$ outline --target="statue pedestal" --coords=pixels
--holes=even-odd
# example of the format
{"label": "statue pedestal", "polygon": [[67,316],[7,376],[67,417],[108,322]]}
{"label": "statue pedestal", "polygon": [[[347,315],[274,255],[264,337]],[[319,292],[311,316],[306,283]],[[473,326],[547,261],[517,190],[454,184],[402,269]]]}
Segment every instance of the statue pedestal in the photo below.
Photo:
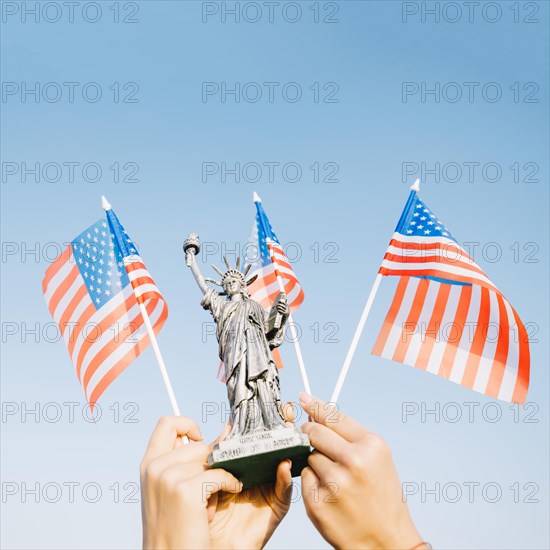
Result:
{"label": "statue pedestal", "polygon": [[307,459],[311,451],[309,440],[307,435],[293,427],[288,427],[269,431],[262,431],[241,436],[233,437],[222,441],[216,445],[208,457],[208,465],[212,468],[221,468],[227,470],[242,482],[245,489],[251,487],[265,483],[275,482],[277,465],[282,461],[289,458],[292,462],[291,472],[293,477],[298,476],[307,464]]}

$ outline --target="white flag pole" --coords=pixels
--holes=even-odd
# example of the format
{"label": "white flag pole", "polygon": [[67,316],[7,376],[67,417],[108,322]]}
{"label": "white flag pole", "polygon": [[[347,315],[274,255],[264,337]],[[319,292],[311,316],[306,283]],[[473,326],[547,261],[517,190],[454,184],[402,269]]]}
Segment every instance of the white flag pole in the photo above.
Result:
{"label": "white flag pole", "polygon": [[[147,332],[150,338],[151,343],[164,384],[166,390],[175,416],[181,416],[180,412],[170,380],[158,344],[148,313],[144,304],[138,301],[139,308],[142,315]],[[111,205],[103,195],[102,197],[102,206],[105,211],[111,210]],[[184,443],[188,443],[188,439],[186,435],[183,438]]]}
{"label": "white flag pole", "polygon": [[150,319],[145,306],[143,303],[139,303],[139,307],[148,333],[161,374],[169,399],[175,416],[181,416],[180,411],[175,396],[159,347]]}
{"label": "white flag pole", "polygon": [[359,322],[356,328],[350,347],[348,351],[337,382],[330,400],[331,403],[336,403],[338,399],[352,360],[361,335],[367,319],[379,286],[383,276],[378,273],[372,287],[363,311]]}
{"label": "white flag pole", "polygon": [[[308,379],[298,339],[293,320],[291,312],[289,313],[288,324],[296,355],[302,380],[305,392],[311,395],[311,390]],[[285,292],[281,277],[278,273],[277,278],[279,286],[281,292]],[[272,261],[273,263],[273,256]]]}
{"label": "white flag pole", "polygon": [[[305,392],[311,395],[311,390],[307,375],[299,343],[292,316],[289,312],[289,324],[288,324],[300,372]],[[278,265],[272,250],[270,252],[270,259],[275,268],[277,280],[280,292],[285,293],[284,285],[278,269]],[[261,203],[261,199],[255,191],[253,194],[253,199],[254,203]]]}
{"label": "white flag pole", "polygon": [[[383,276],[384,275],[378,273],[370,292],[359,322],[356,329],[349,349],[330,400],[331,403],[336,403],[338,399],[352,360],[361,335],[363,330]],[[420,181],[418,178],[410,188],[413,191],[419,192]]]}

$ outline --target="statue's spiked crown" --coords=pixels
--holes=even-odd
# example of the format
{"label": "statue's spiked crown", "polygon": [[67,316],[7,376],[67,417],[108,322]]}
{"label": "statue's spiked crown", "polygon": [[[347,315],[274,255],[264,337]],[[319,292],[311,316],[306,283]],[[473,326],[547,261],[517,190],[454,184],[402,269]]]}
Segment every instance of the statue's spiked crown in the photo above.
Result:
{"label": "statue's spiked crown", "polygon": [[247,264],[243,272],[240,271],[240,257],[238,257],[234,268],[232,268],[226,256],[223,257],[228,271],[223,272],[213,264],[212,267],[221,277],[221,281],[216,281],[212,279],[207,279],[211,282],[219,286],[223,287],[227,279],[231,277],[236,278],[240,281],[242,287],[246,287],[253,283],[257,279],[257,275],[255,275],[248,280],[246,280],[246,276],[251,268],[251,264]]}

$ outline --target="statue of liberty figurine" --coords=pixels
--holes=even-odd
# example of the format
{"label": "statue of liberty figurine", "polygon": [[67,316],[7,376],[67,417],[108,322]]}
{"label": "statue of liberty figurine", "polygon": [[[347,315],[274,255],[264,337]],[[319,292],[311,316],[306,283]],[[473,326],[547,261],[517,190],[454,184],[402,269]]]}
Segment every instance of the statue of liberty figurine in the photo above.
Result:
{"label": "statue of liberty figurine", "polygon": [[[197,234],[191,234],[184,243],[186,262],[203,294],[201,305],[210,312],[216,324],[219,355],[225,370],[225,379],[231,411],[231,431],[227,438],[217,443],[208,457],[208,463],[211,468],[224,468],[242,481],[245,488],[275,481],[277,466],[284,459],[292,460],[291,474],[297,477],[306,465],[311,450],[308,437],[292,425],[286,425],[282,414],[278,371],[271,352],[283,342],[285,326],[290,313],[285,294],[279,293],[269,313],[258,303],[249,297],[247,287],[256,280],[256,276],[246,279],[251,266],[247,265],[241,273],[239,258],[233,269],[225,257],[226,272],[212,266],[219,276],[219,280],[203,277],[195,259],[200,250],[200,241]],[[207,283],[220,287],[221,291],[211,287]]]}
{"label": "statue of liberty figurine", "polygon": [[[264,307],[249,297],[247,287],[256,280],[257,275],[246,281],[250,263],[240,272],[240,258],[237,259],[235,267],[231,267],[226,257],[224,259],[227,269],[224,273],[217,266],[212,266],[221,280],[204,278],[194,257],[200,248],[200,242],[197,235],[191,234],[184,244],[187,264],[204,296],[201,302],[202,307],[210,312],[217,326],[216,334],[219,346],[219,355],[225,370],[225,379],[232,416],[232,429],[229,437],[241,436],[256,432],[286,428],[282,414],[278,370],[270,351],[283,343],[289,308],[285,297],[282,293],[275,302],[272,309],[278,317],[275,327]],[[222,288],[221,292],[209,286],[207,282]]]}

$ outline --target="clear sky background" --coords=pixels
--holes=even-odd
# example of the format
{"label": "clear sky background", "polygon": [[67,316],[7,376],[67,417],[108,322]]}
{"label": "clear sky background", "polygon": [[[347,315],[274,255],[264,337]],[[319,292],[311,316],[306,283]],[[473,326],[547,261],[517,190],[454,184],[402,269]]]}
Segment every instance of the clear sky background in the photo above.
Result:
{"label": "clear sky background", "polygon": [[[295,316],[313,392],[328,400],[384,251],[408,195],[408,187],[419,176],[422,197],[461,243],[475,243],[474,258],[514,306],[531,332],[531,386],[526,407],[512,407],[415,369],[369,355],[396,281],[383,281],[342,393],[339,406],[390,442],[402,481],[407,483],[409,508],[422,534],[435,548],[548,548],[548,2],[481,2],[469,14],[467,4],[450,2],[353,1],[280,3],[272,8],[252,1],[237,23],[230,12],[234,2],[173,1],[78,3],[72,16],[61,2],[40,3],[39,16],[25,12],[34,2],[2,2],[2,546],[5,548],[138,548],[141,540],[139,494],[136,493],[139,461],[158,417],[171,412],[151,349],[144,352],[103,395],[96,423],[85,420],[85,401],[63,342],[58,341],[42,296],[41,279],[57,250],[102,216],[99,195],[106,194],[166,298],[171,314],[158,339],[183,413],[200,421],[207,438],[213,439],[223,426],[226,389],[216,379],[218,347],[180,247],[188,232],[198,232],[205,245],[199,262],[206,275],[210,263],[222,264],[221,251],[233,260],[248,238],[255,214],[251,198],[256,189],[306,291],[305,303]],[[327,546],[305,515],[298,481],[295,504],[269,544],[270,548],[317,548]],[[284,399],[296,401],[301,385],[291,343],[282,347],[286,367],[280,374]],[[254,163],[237,180],[221,169],[257,162],[264,169],[255,183]],[[241,83],[240,99],[214,91]],[[414,171],[439,165],[438,176]],[[439,94],[420,94],[439,83]],[[38,175],[23,172],[39,163]],[[39,97],[24,91],[39,85]]]}

